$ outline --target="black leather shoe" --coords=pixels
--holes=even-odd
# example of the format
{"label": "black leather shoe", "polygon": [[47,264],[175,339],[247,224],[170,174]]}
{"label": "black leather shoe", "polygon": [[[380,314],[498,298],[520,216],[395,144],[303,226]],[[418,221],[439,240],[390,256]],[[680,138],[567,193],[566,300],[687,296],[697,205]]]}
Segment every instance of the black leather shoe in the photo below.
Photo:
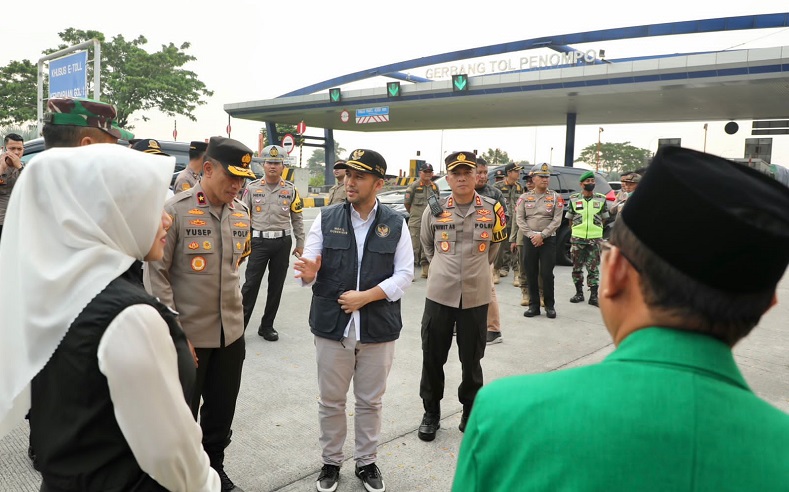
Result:
{"label": "black leather shoe", "polygon": [[461,417],[460,423],[458,428],[461,432],[465,432],[465,431],[470,414],[471,410],[466,410],[465,406],[464,408]]}
{"label": "black leather shoe", "polygon": [[237,487],[229,478],[225,472],[223,468],[215,468],[219,476],[221,485],[221,492],[227,492],[231,491],[236,492],[244,492],[242,488]]}
{"label": "black leather shoe", "polygon": [[541,314],[539,308],[537,307],[531,307],[531,306],[522,314],[526,317],[531,317],[538,316]]}
{"label": "black leather shoe", "polygon": [[425,413],[421,422],[418,432],[419,439],[430,442],[435,439],[437,431],[440,427],[440,415]]}
{"label": "black leather shoe", "polygon": [[546,316],[551,319],[556,318],[557,314],[554,308],[551,307],[551,308],[546,307]]}
{"label": "black leather shoe", "polygon": [[258,334],[268,341],[278,341],[278,332],[272,327],[264,327],[260,326],[258,330]]}

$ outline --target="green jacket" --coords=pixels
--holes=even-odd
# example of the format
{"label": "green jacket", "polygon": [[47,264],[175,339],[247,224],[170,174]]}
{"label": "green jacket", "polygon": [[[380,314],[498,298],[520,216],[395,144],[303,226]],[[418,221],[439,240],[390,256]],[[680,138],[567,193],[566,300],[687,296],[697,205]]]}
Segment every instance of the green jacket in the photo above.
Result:
{"label": "green jacket", "polygon": [[738,370],[729,347],[707,335],[662,328],[646,328],[630,334],[601,364],[534,375],[505,378],[489,384],[478,393],[461,448],[452,491],[552,491],[659,492],[789,491],[789,416],[754,395]]}

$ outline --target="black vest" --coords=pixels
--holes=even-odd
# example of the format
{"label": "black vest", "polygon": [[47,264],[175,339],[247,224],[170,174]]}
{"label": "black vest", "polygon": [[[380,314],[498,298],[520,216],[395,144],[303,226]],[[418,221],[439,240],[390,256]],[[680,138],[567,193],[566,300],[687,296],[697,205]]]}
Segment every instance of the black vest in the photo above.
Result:
{"label": "black vest", "polygon": [[177,351],[179,374],[186,402],[190,401],[196,377],[196,370],[186,338],[178,323],[176,314],[145,292],[140,277],[140,263],[136,262],[127,272],[114,280],[86,306],[69,328],[64,338],[46,365],[32,381],[32,403],[30,415],[31,440],[46,488],[54,492],[89,491],[161,491],[166,490],[140,469],[116,421],[106,378],[99,370],[97,352],[100,341],[108,326],[117,315],[127,307],[138,304],[147,304],[156,308],[167,323]]}
{"label": "black vest", "polygon": [[[321,225],[323,238],[322,261],[313,289],[313,295],[309,318],[312,334],[334,340],[341,340],[351,315],[343,312],[337,300],[343,292],[356,289],[358,262],[356,240],[351,220],[350,203],[343,203],[321,208]],[[376,215],[366,237],[359,278],[359,291],[370,289],[393,275],[395,251],[402,232],[403,217],[389,208],[379,203]],[[364,305],[360,310],[360,343],[386,342],[398,339],[402,326],[399,300],[393,302],[383,299]]]}

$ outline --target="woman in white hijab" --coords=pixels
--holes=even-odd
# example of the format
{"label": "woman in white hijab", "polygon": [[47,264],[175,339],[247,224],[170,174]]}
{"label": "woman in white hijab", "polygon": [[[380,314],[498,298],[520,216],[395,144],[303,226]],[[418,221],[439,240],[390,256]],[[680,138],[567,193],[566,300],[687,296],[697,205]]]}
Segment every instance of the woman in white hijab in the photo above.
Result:
{"label": "woman in white hijab", "polygon": [[30,408],[31,441],[43,479],[41,491],[157,490],[220,491],[219,479],[201,445],[202,434],[188,407],[196,367],[175,315],[144,291],[140,277],[140,261],[161,259],[170,219],[162,210],[175,159],[149,155],[109,143],[83,147],[50,149],[32,160],[20,177],[9,203],[0,251],[0,298],[9,301],[0,314],[0,439],[20,423]]}

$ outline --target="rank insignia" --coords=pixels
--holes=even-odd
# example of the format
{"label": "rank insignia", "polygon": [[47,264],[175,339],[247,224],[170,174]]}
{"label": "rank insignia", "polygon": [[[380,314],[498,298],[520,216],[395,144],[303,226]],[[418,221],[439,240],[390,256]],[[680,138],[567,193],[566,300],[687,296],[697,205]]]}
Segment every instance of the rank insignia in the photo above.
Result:
{"label": "rank insignia", "polygon": [[482,206],[482,200],[480,196],[478,194],[475,198],[475,205],[478,206]]}
{"label": "rank insignia", "polygon": [[241,250],[242,248],[242,244],[241,242],[237,242],[236,244],[236,248],[237,250]]}
{"label": "rank insignia", "polygon": [[441,233],[441,238],[442,240],[446,240],[450,238],[449,237],[448,233],[444,231],[444,232]]}
{"label": "rank insignia", "polygon": [[241,212],[237,212],[230,215],[233,217],[243,218],[247,215]]}
{"label": "rank insignia", "polygon": [[483,231],[480,236],[481,238],[486,240],[490,238],[490,236],[489,232],[485,231]]}
{"label": "rank insignia", "polygon": [[476,219],[477,222],[492,222],[493,220],[492,218],[484,216],[481,216]]}
{"label": "rank insignia", "polygon": [[237,222],[232,225],[235,227],[242,228],[246,228],[248,227],[247,223],[243,222]]}
{"label": "rank insignia", "polygon": [[454,202],[453,197],[450,196],[447,200],[446,205],[449,209],[450,208],[454,206]]}
{"label": "rank insignia", "polygon": [[452,213],[448,211],[445,211],[438,215],[438,217],[442,218],[446,218],[451,217]]}
{"label": "rank insignia", "polygon": [[446,223],[447,222],[451,222],[454,220],[450,217],[445,217],[447,218],[441,218],[436,220],[436,222]]}
{"label": "rank insignia", "polygon": [[195,208],[188,211],[188,214],[193,215],[204,215],[205,213],[205,212],[199,209],[198,209]]}
{"label": "rank insignia", "polygon": [[206,225],[206,221],[199,219],[196,219],[189,221],[190,224],[196,226],[202,226]]}
{"label": "rank insignia", "polygon": [[195,256],[191,261],[190,265],[193,270],[199,272],[205,270],[206,266],[206,261],[204,257],[200,256]]}
{"label": "rank insignia", "polygon": [[487,246],[487,244],[485,243],[480,243],[478,247],[479,252],[483,252],[486,250]]}
{"label": "rank insignia", "polygon": [[191,250],[195,250],[199,248],[199,244],[197,242],[193,241],[194,242],[189,243],[188,248]]}
{"label": "rank insignia", "polygon": [[485,216],[487,215],[491,215],[492,211],[486,209],[476,210],[476,214]]}
{"label": "rank insignia", "polygon": [[212,245],[210,241],[204,241],[203,244],[203,249],[206,250],[210,250],[212,249]]}
{"label": "rank insignia", "polygon": [[182,191],[190,190],[191,186],[189,183],[183,183],[182,186]]}
{"label": "rank insignia", "polygon": [[207,200],[204,193],[205,192],[199,191],[196,196],[199,205],[205,205],[207,204]]}
{"label": "rank insignia", "polygon": [[379,237],[383,238],[387,237],[390,233],[390,228],[385,224],[381,224],[377,226],[376,231],[376,235]]}
{"label": "rank insignia", "polygon": [[440,249],[444,252],[448,252],[450,249],[450,243],[447,241],[442,241],[440,244]]}

